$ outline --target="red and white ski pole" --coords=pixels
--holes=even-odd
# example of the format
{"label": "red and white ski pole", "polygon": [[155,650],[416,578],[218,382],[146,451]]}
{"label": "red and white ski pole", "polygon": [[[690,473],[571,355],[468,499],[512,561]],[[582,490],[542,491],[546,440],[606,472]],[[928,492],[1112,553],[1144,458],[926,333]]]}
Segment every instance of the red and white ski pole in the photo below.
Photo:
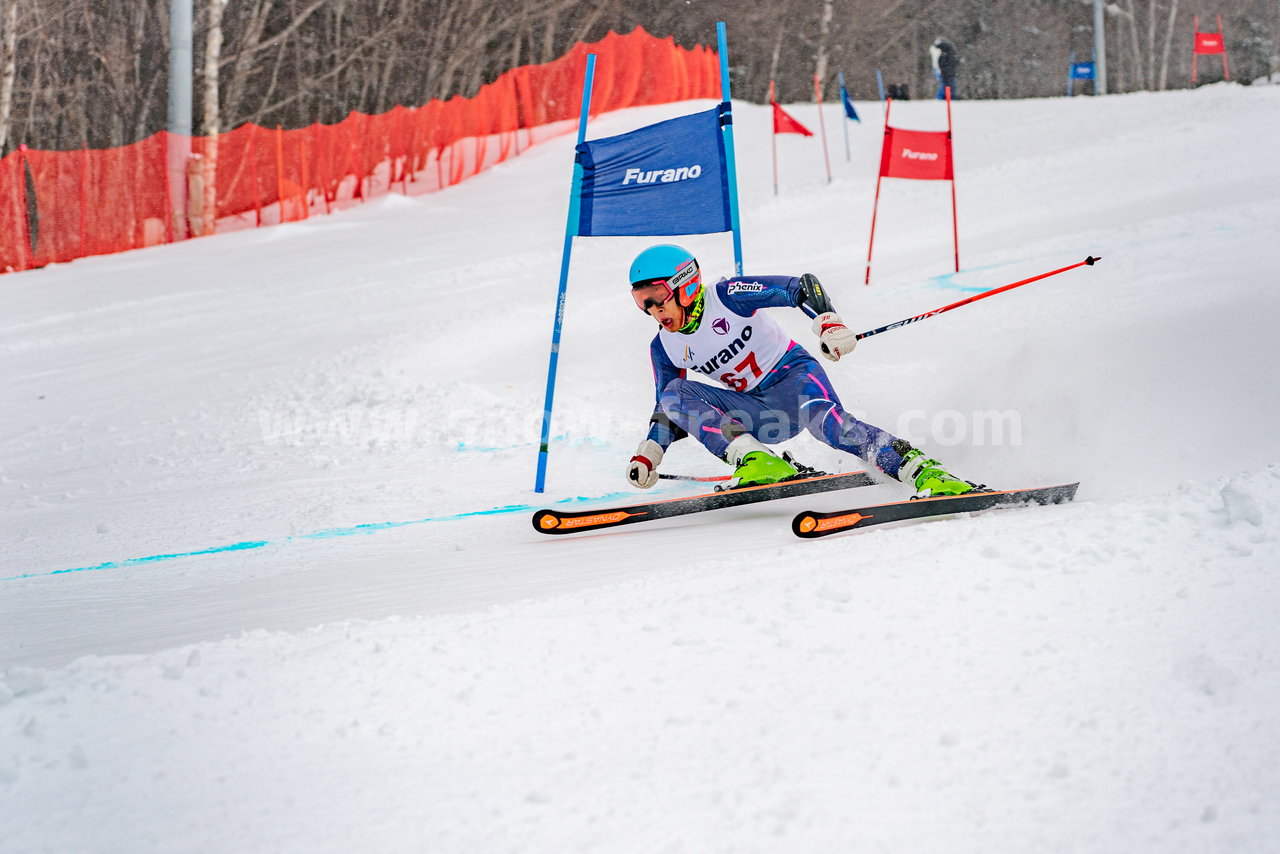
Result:
{"label": "red and white ski pole", "polygon": [[700,476],[696,476],[677,474],[659,473],[659,479],[679,480],[705,482],[717,482],[731,480],[735,475]]}
{"label": "red and white ski pole", "polygon": [[1058,269],[989,290],[945,306],[868,331],[857,334],[858,340],[929,318],[994,295],[1086,265],[1091,266],[1100,261],[1100,257],[1089,256],[1083,261]]}

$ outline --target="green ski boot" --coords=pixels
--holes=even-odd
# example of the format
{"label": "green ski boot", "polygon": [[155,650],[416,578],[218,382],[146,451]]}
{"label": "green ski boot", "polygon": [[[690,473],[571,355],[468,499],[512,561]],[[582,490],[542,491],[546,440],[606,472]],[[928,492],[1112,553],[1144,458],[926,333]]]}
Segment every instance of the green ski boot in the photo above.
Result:
{"label": "green ski boot", "polygon": [[798,470],[787,461],[769,452],[755,437],[744,433],[733,440],[726,450],[725,460],[735,467],[733,488],[773,484],[796,475]]}
{"label": "green ski boot", "polygon": [[902,455],[903,459],[898,472],[898,478],[901,482],[911,484],[916,491],[915,498],[961,495],[973,491],[979,485],[958,478],[948,472],[935,460],[927,457],[919,450],[907,445],[904,451],[896,447]]}

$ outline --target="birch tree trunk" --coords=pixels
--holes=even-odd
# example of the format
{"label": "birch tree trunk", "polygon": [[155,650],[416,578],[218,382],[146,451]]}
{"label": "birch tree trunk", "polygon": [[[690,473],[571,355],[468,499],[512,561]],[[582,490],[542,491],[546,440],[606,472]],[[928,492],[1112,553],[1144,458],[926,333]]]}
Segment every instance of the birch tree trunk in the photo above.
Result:
{"label": "birch tree trunk", "polygon": [[1145,67],[1143,62],[1137,18],[1137,14],[1133,0],[1127,0],[1126,17],[1129,28],[1131,47],[1131,59],[1133,68],[1134,84],[1134,90],[1144,90],[1149,87],[1145,75]]}
{"label": "birch tree trunk", "polygon": [[4,13],[0,21],[0,157],[4,154],[8,138],[12,106],[12,100],[16,71],[17,0],[5,0],[0,6]]}
{"label": "birch tree trunk", "polygon": [[823,0],[821,16],[819,22],[819,37],[815,72],[818,76],[819,84],[825,86],[828,63],[828,45],[833,14],[833,0]]}
{"label": "birch tree trunk", "polygon": [[217,214],[217,187],[218,147],[220,128],[219,91],[219,68],[222,46],[222,29],[221,25],[224,0],[207,0],[207,26],[204,71],[204,116],[203,120],[205,141],[203,165],[203,199],[201,207],[201,227],[198,233],[206,235],[214,233]]}
{"label": "birch tree trunk", "polygon": [[1159,75],[1158,86],[1159,90],[1165,90],[1167,85],[1169,62],[1178,11],[1179,0],[1170,0],[1170,10]]}
{"label": "birch tree trunk", "polygon": [[1157,16],[1157,0],[1147,0],[1148,4],[1147,61],[1146,79],[1147,87],[1152,90],[1156,89],[1156,46]]}
{"label": "birch tree trunk", "polygon": [[[771,85],[776,80],[785,31],[779,26],[772,52],[769,75],[768,79]],[[768,94],[770,99],[778,97],[771,87]]]}

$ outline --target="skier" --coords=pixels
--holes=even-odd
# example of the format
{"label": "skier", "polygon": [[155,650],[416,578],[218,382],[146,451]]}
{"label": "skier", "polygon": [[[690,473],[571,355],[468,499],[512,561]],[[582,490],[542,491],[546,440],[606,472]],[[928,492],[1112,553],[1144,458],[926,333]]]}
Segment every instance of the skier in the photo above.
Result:
{"label": "skier", "polygon": [[934,77],[938,82],[938,90],[936,96],[937,100],[944,100],[946,96],[946,89],[950,87],[952,100],[958,98],[956,82],[956,76],[959,60],[954,47],[942,37],[937,37],[929,48]]}
{"label": "skier", "polygon": [[[762,444],[782,442],[806,429],[825,444],[870,462],[888,475],[913,486],[919,496],[964,494],[976,485],[957,478],[908,443],[875,426],[860,421],[844,410],[822,366],[759,308],[796,306],[812,317],[822,356],[833,362],[852,352],[858,339],[837,314],[814,275],[721,278],[713,287],[704,287],[696,258],[683,247],[663,243],[642,251],[629,269],[632,292],[636,305],[662,327],[649,346],[658,397],[647,435],[626,467],[627,480],[639,488],[653,487],[664,452],[674,441],[690,435],[734,467],[735,487],[771,484],[797,475],[797,469]],[[726,389],[686,378],[690,369],[722,384]]]}

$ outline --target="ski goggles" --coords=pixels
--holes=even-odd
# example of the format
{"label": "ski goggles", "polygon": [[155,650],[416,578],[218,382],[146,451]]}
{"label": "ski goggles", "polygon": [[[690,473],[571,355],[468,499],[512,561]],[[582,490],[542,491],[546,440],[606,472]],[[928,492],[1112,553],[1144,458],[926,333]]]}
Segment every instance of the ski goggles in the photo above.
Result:
{"label": "ski goggles", "polygon": [[668,279],[643,280],[632,284],[632,296],[638,307],[647,314],[651,308],[664,306],[681,288],[686,291],[686,300],[690,300],[700,281],[700,272],[696,264],[691,262]]}
{"label": "ski goggles", "polygon": [[674,295],[667,280],[657,280],[647,284],[643,283],[632,284],[632,296],[637,305],[644,313],[648,314],[651,308],[664,306]]}

